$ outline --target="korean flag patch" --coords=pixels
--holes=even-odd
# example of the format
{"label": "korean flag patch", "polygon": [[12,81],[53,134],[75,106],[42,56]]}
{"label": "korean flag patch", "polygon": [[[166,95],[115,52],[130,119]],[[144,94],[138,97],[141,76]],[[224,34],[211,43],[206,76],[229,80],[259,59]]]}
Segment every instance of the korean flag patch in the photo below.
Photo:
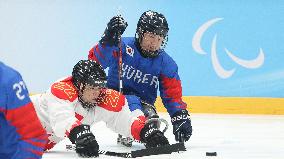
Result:
{"label": "korean flag patch", "polygon": [[127,45],[126,48],[126,53],[132,57],[133,57],[134,51],[134,49]]}

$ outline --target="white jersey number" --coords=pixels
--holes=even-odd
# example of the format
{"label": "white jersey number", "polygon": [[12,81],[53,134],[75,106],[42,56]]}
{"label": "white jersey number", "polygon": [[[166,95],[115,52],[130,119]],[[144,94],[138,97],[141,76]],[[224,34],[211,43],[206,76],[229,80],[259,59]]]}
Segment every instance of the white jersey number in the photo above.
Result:
{"label": "white jersey number", "polygon": [[26,97],[25,96],[23,93],[22,95],[22,91],[26,89],[25,83],[22,81],[18,82],[20,83],[15,83],[13,86],[13,88],[16,92],[16,97],[17,95],[18,99],[22,100]]}

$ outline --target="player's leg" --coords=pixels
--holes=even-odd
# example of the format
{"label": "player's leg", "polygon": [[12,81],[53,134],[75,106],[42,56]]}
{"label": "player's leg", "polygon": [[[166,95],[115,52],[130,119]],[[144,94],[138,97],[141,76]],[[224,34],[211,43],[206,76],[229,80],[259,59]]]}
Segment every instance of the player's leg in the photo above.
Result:
{"label": "player's leg", "polygon": [[[131,102],[131,97],[128,96],[129,101],[128,106],[126,106],[120,111],[118,116],[116,118],[117,123],[121,125],[120,126],[116,125],[115,127],[119,127],[121,129],[116,129],[116,132],[123,135],[127,137],[131,136],[133,138],[140,141],[145,144],[146,147],[153,147],[170,144],[169,143],[163,132],[157,127],[157,120],[152,120],[156,113],[152,113],[154,114],[147,117],[153,117],[149,119],[148,120],[145,116],[142,110],[145,110],[140,102]],[[151,107],[145,109],[151,110]],[[122,142],[126,142],[123,139]],[[153,112],[147,111],[151,113]]]}
{"label": "player's leg", "polygon": [[[134,138],[132,133],[136,133],[136,137],[138,130],[140,133],[139,127],[141,127],[140,123],[143,122],[143,123],[145,122],[145,118],[144,114],[142,110],[143,109],[140,102],[136,96],[130,95],[128,95],[126,96],[128,103],[125,110],[124,111],[119,113],[125,117],[120,119],[124,120],[124,124],[126,124],[125,119],[123,118],[128,118],[128,121],[130,121],[130,123],[128,123],[128,128],[131,127],[131,132],[127,132],[128,136],[125,135],[125,133],[119,133],[119,135],[117,139],[117,143],[129,147],[131,147],[134,140],[133,138]],[[139,134],[138,135],[139,137]]]}

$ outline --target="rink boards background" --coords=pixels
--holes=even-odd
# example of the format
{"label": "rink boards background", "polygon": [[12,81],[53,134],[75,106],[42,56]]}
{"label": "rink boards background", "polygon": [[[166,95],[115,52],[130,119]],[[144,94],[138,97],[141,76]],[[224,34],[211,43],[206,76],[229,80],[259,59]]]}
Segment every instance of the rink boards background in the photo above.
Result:
{"label": "rink boards background", "polygon": [[[219,113],[264,114],[284,114],[284,61],[284,33],[284,1],[278,0],[271,1],[243,0],[217,0],[213,1],[205,0],[198,1],[190,0],[182,0],[177,2],[168,0],[159,0],[148,3],[141,0],[133,1],[129,0],[119,1],[86,0],[82,1],[70,0],[54,1],[44,0],[40,1],[32,0],[23,1],[17,0],[10,1],[2,0],[0,4],[1,33],[0,42],[0,48],[1,60],[20,71],[31,93],[37,93],[44,92],[52,82],[71,73],[74,64],[80,59],[87,58],[88,51],[100,38],[109,19],[116,14],[122,14],[129,24],[123,36],[134,36],[138,17],[145,11],[150,9],[162,12],[167,18],[170,27],[168,44],[165,49],[173,58],[179,66],[179,74],[182,81],[184,100],[188,105],[191,112],[196,113]],[[160,111],[165,111],[159,99],[157,105]]]}
{"label": "rink boards background", "polygon": [[[226,114],[256,114],[277,115],[284,115],[284,99],[282,98],[258,98],[236,97],[222,97],[194,96],[184,96],[183,101],[187,103],[188,107],[188,110],[192,113],[203,113]],[[166,112],[166,110],[163,106],[162,102],[160,98],[159,97],[155,104],[156,107],[159,112]]]}

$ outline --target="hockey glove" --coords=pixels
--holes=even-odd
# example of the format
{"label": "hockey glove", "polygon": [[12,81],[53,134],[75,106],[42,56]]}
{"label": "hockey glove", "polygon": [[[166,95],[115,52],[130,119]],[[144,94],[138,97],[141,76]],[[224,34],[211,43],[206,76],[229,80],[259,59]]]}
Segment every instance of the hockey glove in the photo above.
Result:
{"label": "hockey glove", "polygon": [[190,117],[187,110],[181,110],[177,112],[172,116],[171,120],[173,127],[173,133],[175,136],[175,140],[179,142],[188,141],[192,134],[192,129]]}
{"label": "hockey glove", "polygon": [[111,46],[118,46],[119,42],[120,42],[120,38],[123,33],[128,25],[127,23],[121,15],[117,15],[119,16],[114,16],[108,23],[103,35],[100,41],[101,44],[103,44]]}
{"label": "hockey glove", "polygon": [[72,129],[70,132],[69,138],[72,143],[75,144],[76,144],[76,153],[81,157],[97,157],[99,156],[98,152],[99,148],[99,146],[96,140],[94,135],[91,133],[89,125],[81,125]]}
{"label": "hockey glove", "polygon": [[149,123],[147,123],[141,131],[140,134],[141,142],[145,143],[145,147],[148,148],[153,147],[157,147],[165,145],[169,145],[169,141],[168,140],[160,130],[154,126],[153,128],[153,124]]}

